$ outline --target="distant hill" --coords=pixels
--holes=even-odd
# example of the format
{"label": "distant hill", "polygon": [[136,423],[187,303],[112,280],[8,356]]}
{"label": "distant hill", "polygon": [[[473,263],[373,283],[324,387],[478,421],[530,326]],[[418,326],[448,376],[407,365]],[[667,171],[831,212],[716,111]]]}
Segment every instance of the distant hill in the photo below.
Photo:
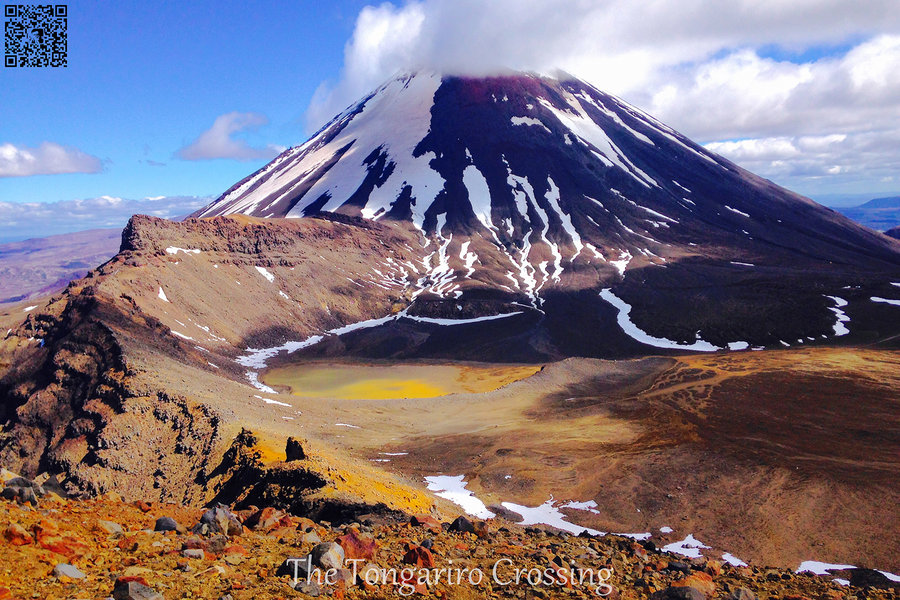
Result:
{"label": "distant hill", "polygon": [[885,232],[888,236],[898,239],[900,239],[900,227],[895,227]]}
{"label": "distant hill", "polygon": [[121,241],[121,229],[95,229],[75,233],[58,235],[42,238],[34,238],[0,245],[0,304],[19,302],[31,298],[54,293],[62,289],[72,280],[83,276],[91,269],[98,266],[116,254]]}
{"label": "distant hill", "polygon": [[846,216],[860,223],[876,230],[883,231],[900,226],[900,196],[889,197],[873,199],[863,204],[853,207],[837,208],[837,210]]}

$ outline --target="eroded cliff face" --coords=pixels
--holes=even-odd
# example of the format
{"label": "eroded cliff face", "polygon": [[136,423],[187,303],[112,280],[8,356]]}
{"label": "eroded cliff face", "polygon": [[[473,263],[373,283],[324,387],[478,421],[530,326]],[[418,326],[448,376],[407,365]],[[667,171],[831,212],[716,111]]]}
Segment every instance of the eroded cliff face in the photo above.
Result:
{"label": "eroded cliff face", "polygon": [[413,257],[414,234],[348,218],[261,223],[254,219],[220,218],[179,223],[137,215],[123,232],[122,250],[115,258],[70,286],[41,309],[29,313],[21,325],[7,334],[0,348],[0,463],[29,477],[44,472],[61,474],[68,491],[90,495],[115,490],[125,498],[179,502],[238,501],[246,497],[266,497],[268,484],[274,482],[297,497],[325,486],[325,480],[298,462],[268,473],[281,452],[258,451],[259,438],[241,429],[266,429],[240,413],[247,398],[254,399],[245,368],[235,361],[251,344],[276,344],[309,336],[318,331],[386,314],[405,299],[396,289],[371,285],[372,294],[356,295],[357,280],[383,257],[389,245],[400,261]]}

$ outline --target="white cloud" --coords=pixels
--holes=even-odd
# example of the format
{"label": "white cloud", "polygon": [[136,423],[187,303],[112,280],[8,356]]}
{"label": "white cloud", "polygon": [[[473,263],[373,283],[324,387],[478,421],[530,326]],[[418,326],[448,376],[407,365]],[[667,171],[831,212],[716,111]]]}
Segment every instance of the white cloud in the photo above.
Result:
{"label": "white cloud", "polygon": [[188,160],[232,159],[246,161],[272,158],[285,149],[272,145],[261,148],[253,148],[246,141],[234,138],[234,134],[244,131],[253,130],[267,124],[268,120],[265,116],[257,113],[230,112],[216,118],[211,128],[202,133],[197,139],[177,152],[177,157]]}
{"label": "white cloud", "polygon": [[70,173],[96,173],[102,170],[101,160],[76,148],[62,146],[51,142],[44,142],[34,149],[8,143],[0,144],[0,177],[10,177]]}
{"label": "white cloud", "polygon": [[[770,146],[772,138],[805,153],[799,138],[846,135],[843,142],[811,155],[826,174],[829,168],[840,177],[866,168],[858,154],[856,163],[833,169],[839,160],[854,162],[854,155],[844,152],[849,147],[861,151],[900,122],[900,11],[895,0],[870,0],[860,4],[843,0],[417,0],[398,5],[388,3],[366,7],[360,11],[352,37],[345,46],[344,65],[338,82],[325,82],[319,88],[306,114],[311,131],[398,71],[426,68],[453,74],[486,75],[508,69],[549,72],[559,67],[628,100],[702,143],[755,138]],[[890,153],[896,167],[900,149],[880,149]]]}
{"label": "white cloud", "polygon": [[204,197],[160,197],[140,199],[126,199],[110,196],[44,203],[40,202],[14,203],[0,201],[0,243],[32,237],[40,237],[97,228],[123,227],[133,214],[147,214],[165,218],[175,218],[184,216],[207,204],[212,199]]}

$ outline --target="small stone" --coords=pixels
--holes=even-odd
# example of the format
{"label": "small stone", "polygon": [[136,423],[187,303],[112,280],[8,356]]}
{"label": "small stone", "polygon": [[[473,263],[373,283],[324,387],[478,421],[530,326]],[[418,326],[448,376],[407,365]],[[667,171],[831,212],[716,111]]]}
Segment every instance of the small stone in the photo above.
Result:
{"label": "small stone", "polygon": [[756,595],[750,590],[746,588],[740,588],[736,590],[732,590],[730,594],[727,596],[727,600],[757,600]]}
{"label": "small stone", "polygon": [[189,548],[182,551],[182,555],[186,558],[191,559],[202,559],[206,556],[204,550],[197,548]]}
{"label": "small stone", "polygon": [[426,539],[421,542],[420,546],[429,550],[431,550],[433,546],[433,540],[431,539]]}
{"label": "small stone", "polygon": [[322,542],[322,541],[319,535],[313,531],[306,533],[302,536],[301,541],[304,543],[318,544]]}
{"label": "small stone", "polygon": [[344,550],[339,544],[332,542],[328,543],[322,543],[315,546],[311,552],[313,564],[327,570],[330,569],[339,569],[343,567],[345,555]]}
{"label": "small stone", "polygon": [[152,508],[148,503],[142,500],[138,500],[133,504],[140,510],[145,513],[149,512]]}
{"label": "small stone", "polygon": [[63,563],[55,565],[53,572],[56,577],[68,577],[72,579],[81,579],[85,577],[85,574],[71,564]]}
{"label": "small stone", "polygon": [[186,530],[171,517],[160,517],[155,521],[154,531],[160,532],[175,531],[180,533]]}
{"label": "small stone", "polygon": [[114,522],[101,519],[97,521],[97,526],[111,536],[120,536],[124,535],[124,531],[122,526]]}
{"label": "small stone", "polygon": [[321,593],[321,586],[314,580],[309,581],[299,581],[294,589],[308,596],[313,597],[318,597]]}

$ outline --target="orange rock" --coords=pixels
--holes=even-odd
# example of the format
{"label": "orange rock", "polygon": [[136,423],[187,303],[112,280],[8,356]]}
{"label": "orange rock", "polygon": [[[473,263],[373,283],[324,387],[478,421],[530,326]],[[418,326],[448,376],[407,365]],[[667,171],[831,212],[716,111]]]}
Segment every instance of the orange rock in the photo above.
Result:
{"label": "orange rock", "polygon": [[116,584],[133,582],[142,584],[143,585],[149,587],[149,584],[145,578],[140,576],[121,576],[116,579]]}
{"label": "orange rock", "polygon": [[315,522],[310,519],[303,517],[299,517],[301,518],[297,518],[297,529],[304,532],[311,530],[318,530],[319,528]]}
{"label": "orange rock", "polygon": [[377,551],[378,545],[373,537],[359,534],[356,530],[352,530],[348,533],[334,540],[343,548],[346,560],[353,560],[357,559],[370,560],[374,559]]}
{"label": "orange rock", "polygon": [[12,600],[13,597],[10,589],[5,587],[0,587],[0,600]]}
{"label": "orange rock", "polygon": [[245,556],[249,554],[248,550],[244,547],[238,544],[233,544],[225,547],[222,553],[224,555],[232,555],[237,554]]}
{"label": "orange rock", "polygon": [[442,526],[440,522],[430,515],[424,514],[418,514],[411,517],[410,522],[411,525],[419,527],[423,527],[435,533],[438,533],[442,531]]}
{"label": "orange rock", "polygon": [[142,500],[137,500],[134,504],[138,509],[145,513],[149,512],[152,508],[150,504]]}
{"label": "orange rock", "polygon": [[32,530],[36,539],[40,542],[44,537],[55,537],[59,535],[59,527],[57,523],[51,519],[46,518],[42,518],[40,522],[32,526]]}
{"label": "orange rock", "polygon": [[285,515],[284,512],[271,507],[267,507],[253,513],[244,523],[246,527],[256,531],[266,531],[275,527]]}
{"label": "orange rock", "polygon": [[419,567],[434,568],[434,561],[431,552],[426,548],[419,546],[412,546],[406,553],[403,558],[404,563]]}
{"label": "orange rock", "polygon": [[712,578],[708,573],[702,572],[696,572],[684,578],[673,583],[671,587],[692,587],[698,590],[708,597],[711,597],[715,594],[716,586]]}
{"label": "orange rock", "polygon": [[8,540],[11,545],[18,546],[27,545],[33,543],[33,538],[22,526],[17,523],[12,523],[6,530],[4,533],[4,537]]}
{"label": "orange rock", "polygon": [[52,537],[45,537],[39,541],[41,547],[45,549],[62,555],[71,560],[82,557],[86,554],[90,548],[88,544],[77,538],[70,536],[62,537],[58,536]]}

